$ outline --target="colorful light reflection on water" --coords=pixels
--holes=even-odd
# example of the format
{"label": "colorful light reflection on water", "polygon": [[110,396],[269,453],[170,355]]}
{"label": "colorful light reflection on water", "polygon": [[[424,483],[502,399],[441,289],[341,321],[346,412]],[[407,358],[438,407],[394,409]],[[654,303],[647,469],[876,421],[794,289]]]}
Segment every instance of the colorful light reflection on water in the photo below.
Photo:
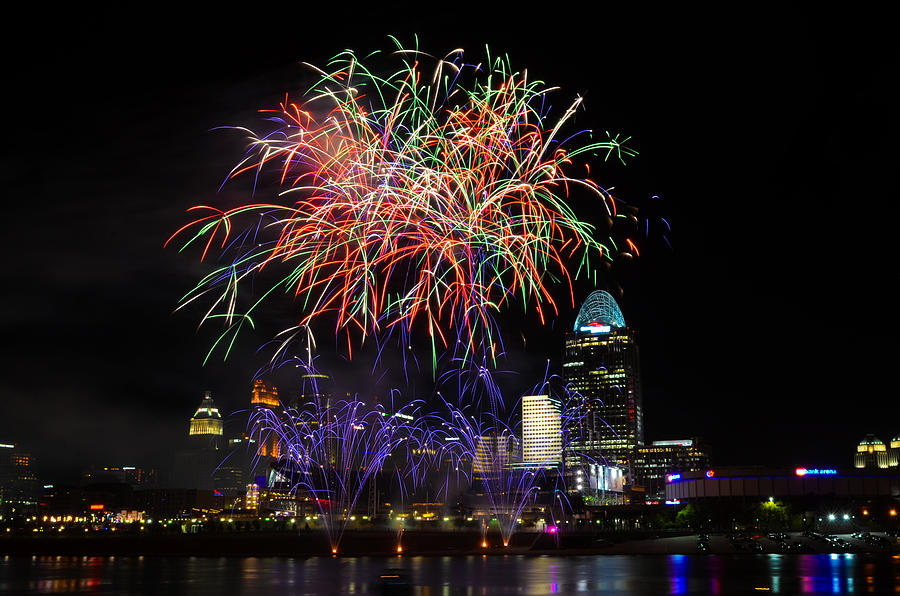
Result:
{"label": "colorful light reflection on water", "polygon": [[412,594],[448,595],[463,594],[623,594],[628,595],[671,594],[871,594],[900,593],[900,557],[856,555],[773,555],[750,555],[492,556],[431,557],[311,557],[307,558],[269,557],[0,557],[0,593],[65,593],[166,594],[283,596],[289,594],[381,594],[380,576],[389,568],[410,584]]}

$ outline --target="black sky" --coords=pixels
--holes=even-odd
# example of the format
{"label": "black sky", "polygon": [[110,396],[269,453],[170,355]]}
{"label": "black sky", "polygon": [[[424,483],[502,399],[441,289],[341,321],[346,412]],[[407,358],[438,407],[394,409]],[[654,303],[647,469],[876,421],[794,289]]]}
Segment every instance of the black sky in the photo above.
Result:
{"label": "black sky", "polygon": [[[854,12],[822,14],[800,6],[747,10],[720,7],[544,8],[539,11],[465,4],[427,8],[381,4],[355,9],[322,6],[290,13],[275,5],[257,13],[157,11],[134,19],[105,8],[30,16],[22,22],[33,33],[30,43],[4,42],[6,141],[2,168],[7,266],[0,314],[6,351],[0,383],[0,442],[17,442],[37,451],[53,474],[85,464],[163,464],[206,388],[227,412],[245,406],[249,381],[260,360],[249,342],[227,361],[201,366],[212,335],[196,331],[197,317],[171,311],[204,270],[194,257],[161,247],[192,205],[240,198],[247,189],[238,185],[216,195],[219,184],[243,151],[241,138],[210,128],[256,123],[256,111],[305,86],[300,60],[321,64],[340,50],[389,50],[388,33],[438,55],[460,46],[476,57],[487,44],[536,77],[562,88],[555,96],[561,104],[582,93],[586,107],[577,125],[631,135],[640,156],[625,167],[609,165],[599,178],[627,202],[662,197],[652,206],[672,224],[672,251],[650,238],[636,264],[615,269],[626,319],[641,335],[647,440],[701,435],[712,446],[715,462],[845,466],[856,442],[871,431],[885,439],[900,431],[900,410],[891,374],[896,330],[890,279],[896,279],[893,206],[897,177],[897,47],[885,14]],[[558,359],[562,345],[528,355],[517,354],[509,366],[532,367],[547,357]],[[526,335],[541,339],[558,333],[526,329]],[[558,325],[565,328],[573,314],[563,311]]]}

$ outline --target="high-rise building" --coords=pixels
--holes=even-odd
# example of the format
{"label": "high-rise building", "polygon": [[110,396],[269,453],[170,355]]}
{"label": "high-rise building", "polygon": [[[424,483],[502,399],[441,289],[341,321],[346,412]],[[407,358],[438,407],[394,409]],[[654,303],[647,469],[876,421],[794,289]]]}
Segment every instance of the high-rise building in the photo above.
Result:
{"label": "high-rise building", "polygon": [[581,307],[572,330],[567,334],[563,362],[563,376],[569,389],[580,394],[584,414],[568,426],[573,448],[570,452],[576,461],[581,453],[594,462],[622,466],[629,470],[636,448],[644,444],[643,411],[638,348],[633,332],[627,327],[619,306],[609,293],[598,290],[589,295]]}
{"label": "high-rise building", "polygon": [[336,401],[333,381],[330,376],[318,373],[308,373],[301,376],[301,389],[291,401],[291,407],[298,409],[302,409],[314,405],[322,409],[327,409],[331,406],[332,402]]}
{"label": "high-rise building", "polygon": [[241,434],[236,436],[232,436],[226,441],[220,460],[213,473],[214,483],[214,488],[222,493],[225,497],[233,499],[239,495],[243,497],[249,475],[250,477],[251,458],[255,450],[255,441],[246,434]]}
{"label": "high-rise building", "polygon": [[278,393],[278,389],[276,386],[266,382],[261,379],[256,379],[253,384],[251,392],[251,406],[273,409],[278,408],[281,404]]}
{"label": "high-rise building", "polygon": [[36,510],[40,494],[40,487],[38,481],[35,456],[31,453],[23,450],[15,444],[3,443],[0,446],[0,516],[18,517],[31,514]]}
{"label": "high-rise building", "polygon": [[[281,405],[277,387],[260,379],[255,379],[251,391],[251,418],[256,428],[251,429],[251,437],[258,441],[257,452],[257,466],[254,475],[261,473],[266,476],[268,466],[271,460],[267,458],[278,458],[280,446],[275,434],[264,427],[272,425],[274,414]],[[265,410],[269,410],[274,413],[265,413]]]}
{"label": "high-rise building", "polygon": [[176,488],[211,490],[215,487],[213,475],[222,458],[223,438],[223,422],[222,417],[208,390],[190,420],[185,447],[176,453],[172,486]]}
{"label": "high-rise building", "polygon": [[560,404],[546,395],[523,396],[521,403],[522,417],[522,464],[526,466],[547,466],[559,463],[562,455],[562,433],[560,413]]}

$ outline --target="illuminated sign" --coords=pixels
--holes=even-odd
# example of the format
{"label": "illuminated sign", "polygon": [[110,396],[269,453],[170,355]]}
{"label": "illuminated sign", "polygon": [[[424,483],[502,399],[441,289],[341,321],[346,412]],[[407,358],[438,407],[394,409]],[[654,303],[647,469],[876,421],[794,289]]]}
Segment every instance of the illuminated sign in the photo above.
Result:
{"label": "illuminated sign", "polygon": [[715,471],[713,470],[708,470],[706,473],[706,477],[709,478],[713,478],[715,475]]}
{"label": "illuminated sign", "polygon": [[607,325],[588,325],[580,327],[580,331],[585,332],[589,332],[593,334],[602,333],[610,333],[611,327]]}
{"label": "illuminated sign", "polygon": [[43,485],[44,490],[45,489],[49,489],[54,488],[54,485],[52,484],[46,484],[48,485]]}
{"label": "illuminated sign", "polygon": [[796,475],[801,477],[809,475],[813,476],[824,475],[837,475],[837,469],[816,469],[798,468],[794,471]]}
{"label": "illuminated sign", "polygon": [[669,440],[653,441],[652,444],[654,446],[684,446],[688,447],[693,446],[693,440],[689,439],[682,440]]}
{"label": "illuminated sign", "polygon": [[14,449],[15,447],[15,445],[9,444],[0,444],[0,448],[5,448]]}
{"label": "illuminated sign", "polygon": [[675,473],[677,474],[670,474],[666,476],[666,481],[669,483],[676,481],[681,479],[681,474],[679,473]]}
{"label": "illuminated sign", "polygon": [[678,499],[673,499],[675,500],[666,500],[665,503],[667,505],[677,505],[681,503],[682,502]]}
{"label": "illuminated sign", "polygon": [[91,504],[90,507],[90,509],[95,511],[98,510],[102,510],[104,509],[104,505],[102,504]]}

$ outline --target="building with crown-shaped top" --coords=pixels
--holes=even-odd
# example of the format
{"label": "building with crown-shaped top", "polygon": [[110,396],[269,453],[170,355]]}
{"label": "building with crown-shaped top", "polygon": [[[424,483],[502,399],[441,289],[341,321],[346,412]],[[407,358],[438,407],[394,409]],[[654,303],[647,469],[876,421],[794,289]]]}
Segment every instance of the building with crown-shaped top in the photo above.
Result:
{"label": "building with crown-shaped top", "polygon": [[571,331],[567,333],[563,358],[563,376],[570,391],[577,392],[581,401],[583,415],[568,424],[571,446],[567,458],[577,465],[584,459],[601,464],[621,467],[630,470],[635,450],[644,443],[643,406],[641,387],[638,346],[633,331],[626,326],[624,317],[617,303],[609,293],[599,290],[588,296],[581,308]]}

